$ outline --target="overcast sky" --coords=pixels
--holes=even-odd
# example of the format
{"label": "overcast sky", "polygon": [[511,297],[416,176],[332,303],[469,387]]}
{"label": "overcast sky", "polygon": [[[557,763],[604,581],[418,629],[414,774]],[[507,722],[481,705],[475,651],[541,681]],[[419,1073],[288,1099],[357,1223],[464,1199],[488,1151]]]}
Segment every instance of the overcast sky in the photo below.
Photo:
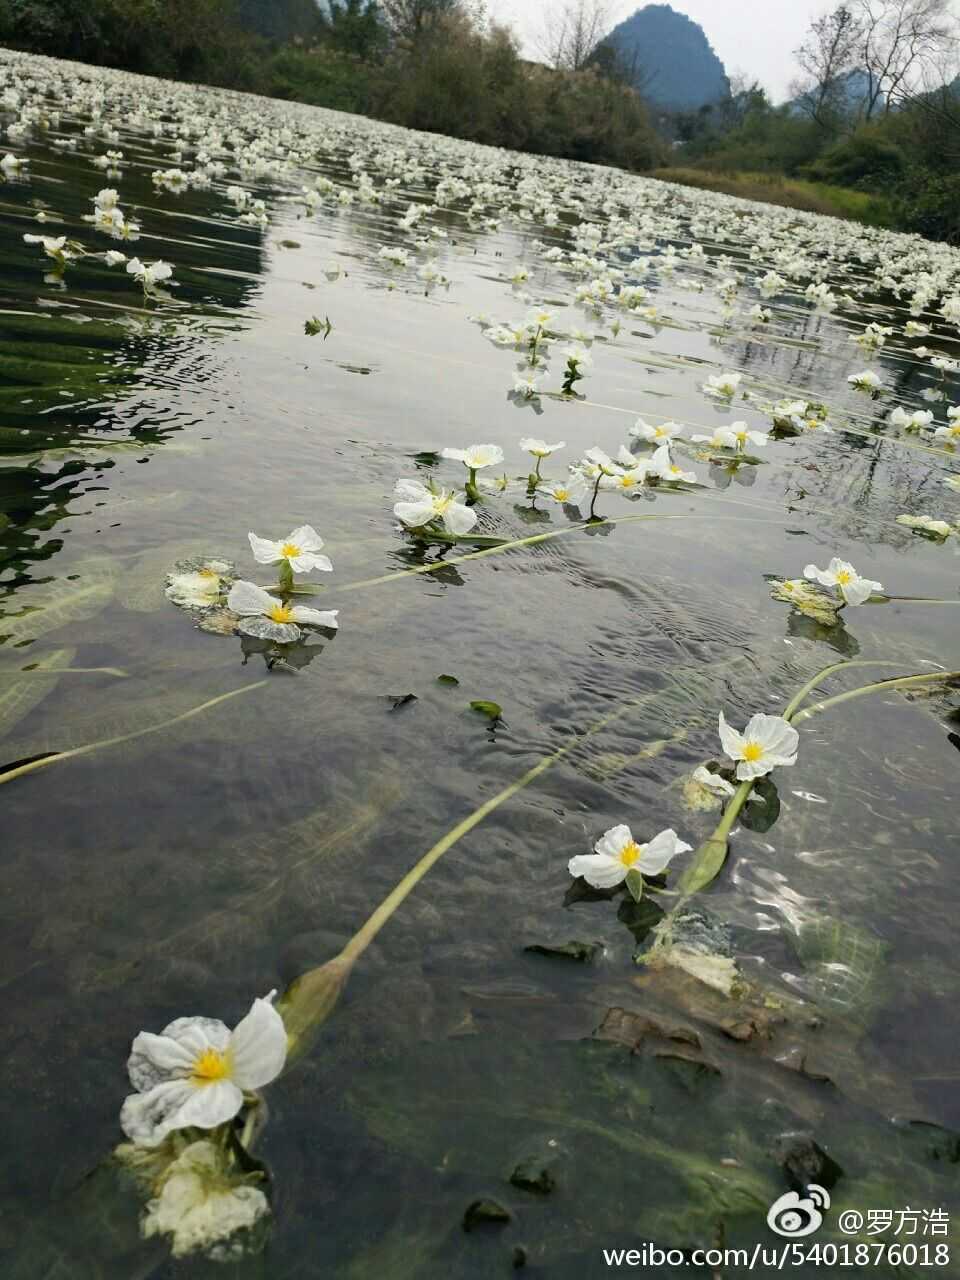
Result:
{"label": "overcast sky", "polygon": [[[802,40],[811,19],[831,6],[828,0],[670,0],[672,8],[699,23],[729,75],[742,71],[761,82],[776,102],[787,98],[789,83],[796,73],[792,52]],[[537,38],[549,13],[564,4],[564,0],[487,0],[487,9],[491,18],[512,26],[521,38],[525,55],[532,58],[540,57]],[[645,5],[643,0],[607,0],[612,26]]]}

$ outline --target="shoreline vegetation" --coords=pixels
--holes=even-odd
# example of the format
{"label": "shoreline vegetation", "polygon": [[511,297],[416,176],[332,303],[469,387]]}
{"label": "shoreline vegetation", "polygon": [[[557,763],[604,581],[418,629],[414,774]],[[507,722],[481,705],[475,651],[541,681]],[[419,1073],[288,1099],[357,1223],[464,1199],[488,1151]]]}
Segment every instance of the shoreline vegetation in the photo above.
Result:
{"label": "shoreline vegetation", "polygon": [[671,166],[652,170],[647,176],[664,182],[713,191],[740,198],[859,222],[869,226],[896,228],[896,218],[892,202],[884,197],[855,189],[791,178],[779,173],[749,172],[719,172],[691,167]]}

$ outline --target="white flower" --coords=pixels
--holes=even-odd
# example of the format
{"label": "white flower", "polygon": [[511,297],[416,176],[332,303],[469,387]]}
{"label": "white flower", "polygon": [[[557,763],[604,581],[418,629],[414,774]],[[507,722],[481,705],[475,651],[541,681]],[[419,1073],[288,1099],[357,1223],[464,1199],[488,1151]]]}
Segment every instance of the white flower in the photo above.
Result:
{"label": "white flower", "polygon": [[809,563],[804,570],[804,575],[807,579],[818,582],[825,586],[836,588],[847,604],[853,606],[863,605],[874,592],[883,590],[881,583],[860,577],[851,564],[834,556],[826,569],[822,570]]}
{"label": "white flower", "polygon": [[520,375],[515,379],[513,389],[515,394],[519,395],[526,399],[531,399],[538,396],[540,392],[540,379],[535,376],[526,376]]}
{"label": "white flower", "polygon": [[755,779],[768,773],[775,767],[795,764],[799,734],[783,717],[759,713],[752,715],[742,735],[728,725],[721,710],[719,717],[719,734],[724,751],[729,758],[738,762],[735,776],[742,781]]}
{"label": "white flower", "polygon": [[520,448],[537,458],[544,458],[565,447],[565,442],[550,444],[543,440],[524,436],[519,442]]}
{"label": "white flower", "polygon": [[212,1129],[235,1116],[243,1107],[243,1093],[265,1086],[279,1075],[286,1060],[287,1036],[282,1019],[271,1004],[273,993],[265,999],[256,999],[247,1015],[232,1032],[220,1020],[202,1017],[182,1017],[169,1024],[160,1035],[142,1031],[133,1042],[127,1070],[136,1092],[126,1097],[119,1119],[126,1135],[136,1144],[154,1148],[173,1130],[191,1127]]}
{"label": "white flower", "polygon": [[285,539],[273,541],[262,538],[252,532],[247,534],[255,560],[262,564],[271,564],[287,561],[294,573],[305,573],[313,570],[332,571],[333,565],[327,556],[318,554],[324,545],[322,539],[311,526],[301,526],[290,533]]}
{"label": "white flower", "polygon": [[480,469],[501,463],[504,458],[503,450],[498,446],[490,444],[480,444],[471,446],[464,450],[445,448],[441,451],[441,456],[446,459],[461,461],[471,471]]}
{"label": "white flower", "polygon": [[172,267],[161,259],[149,264],[144,264],[139,258],[135,257],[128,261],[126,269],[128,274],[133,275],[142,285],[145,292],[151,291],[158,282],[168,279],[172,276]]}
{"label": "white flower", "polygon": [[235,568],[228,561],[214,560],[191,560],[178,562],[173,571],[167,575],[165,594],[174,604],[186,608],[209,608],[219,603],[221,594],[235,577]]}
{"label": "white flower", "polygon": [[99,209],[106,210],[117,207],[119,197],[117,189],[105,188],[99,191],[93,199],[95,204]]}
{"label": "white flower", "polygon": [[960,444],[960,417],[953,417],[951,425],[937,427],[934,433],[934,438],[944,440],[951,443]]}
{"label": "white flower", "polygon": [[908,414],[902,407],[896,406],[889,416],[890,424],[899,427],[909,432],[915,432],[929,427],[933,421],[933,412],[918,410]]}
{"label": "white flower", "polygon": [[663,444],[652,455],[649,465],[649,473],[665,481],[673,483],[679,482],[696,483],[697,479],[696,472],[686,471],[671,461],[668,444]]}
{"label": "white flower", "polygon": [[943,540],[956,531],[949,522],[923,515],[917,516],[903,514],[896,517],[896,522],[904,526]]}
{"label": "white flower", "polygon": [[769,441],[768,432],[750,429],[745,422],[734,422],[734,423],[716,428],[711,436],[694,435],[690,438],[696,443],[707,443],[715,447],[730,448],[742,453],[748,444],[758,447],[765,447]]}
{"label": "white flower", "polygon": [[202,1139],[187,1146],[166,1168],[160,1178],[156,1197],[148,1202],[142,1228],[145,1238],[160,1234],[170,1234],[172,1256],[180,1257],[195,1250],[218,1246],[237,1231],[251,1228],[271,1211],[263,1190],[246,1183],[226,1167],[223,1151],[213,1141]]}
{"label": "white flower", "polygon": [[402,479],[397,482],[395,493],[403,499],[394,506],[394,513],[408,528],[419,528],[439,518],[447,532],[456,535],[463,535],[469,532],[477,522],[477,513],[465,504],[464,496],[458,492],[442,489],[435,493],[419,480]]}
{"label": "white flower", "polygon": [[575,473],[568,480],[555,483],[543,483],[538,486],[536,492],[561,504],[577,506],[585,499],[587,487],[582,476]]}
{"label": "white flower", "polygon": [[584,348],[578,345],[572,345],[565,348],[561,351],[561,358],[565,363],[574,365],[577,368],[587,368],[593,365],[593,359],[589,352]]}
{"label": "white flower", "polygon": [[927,336],[930,332],[930,326],[911,320],[905,324],[905,334],[908,336]]}
{"label": "white flower", "polygon": [[680,840],[672,829],[662,831],[645,844],[637,844],[628,826],[622,824],[609,829],[595,844],[593,854],[573,856],[569,861],[568,870],[573,877],[581,876],[591,885],[598,888],[611,888],[623,882],[632,869],[646,876],[658,875],[665,869],[675,855],[691,850],[691,846]]}
{"label": "white flower", "polygon": [[545,308],[534,307],[528,310],[525,319],[526,327],[534,332],[540,329],[544,329],[548,328],[554,317],[554,313]]}
{"label": "white flower", "polygon": [[724,373],[722,374],[709,376],[702,388],[705,394],[719,398],[731,398],[735,395],[742,377],[741,373]]}
{"label": "white flower", "polygon": [[300,624],[334,629],[338,627],[337,611],[320,611],[306,607],[285,605],[282,601],[256,584],[240,579],[231,588],[227,602],[228,608],[240,616],[238,631],[252,637],[286,643],[295,642],[301,638]]}
{"label": "white flower", "polygon": [[684,429],[682,425],[671,421],[663,423],[655,427],[645,422],[642,418],[638,418],[634,426],[630,428],[628,434],[636,438],[649,442],[665,443],[678,436],[682,435]]}
{"label": "white flower", "polygon": [[107,250],[104,255],[104,260],[107,266],[111,267],[125,263],[127,260],[126,255],[119,251],[113,250]]}
{"label": "white flower", "polygon": [[882,381],[878,374],[870,370],[865,370],[858,374],[850,375],[846,380],[858,390],[873,392],[881,388]]}
{"label": "white flower", "polygon": [[20,173],[29,162],[27,159],[13,155],[12,153],[7,153],[0,161],[0,169],[6,174]]}

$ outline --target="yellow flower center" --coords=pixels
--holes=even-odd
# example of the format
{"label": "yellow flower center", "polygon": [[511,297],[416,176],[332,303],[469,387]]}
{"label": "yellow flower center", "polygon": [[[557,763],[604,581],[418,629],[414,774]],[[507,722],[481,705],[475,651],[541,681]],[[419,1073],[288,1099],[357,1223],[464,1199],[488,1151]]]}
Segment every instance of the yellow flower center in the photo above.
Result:
{"label": "yellow flower center", "polygon": [[198,576],[213,579],[218,579],[219,575],[212,569],[204,567],[198,570]]}
{"label": "yellow flower center", "polygon": [[636,478],[630,474],[626,474],[621,477],[620,482],[622,487],[632,487],[636,482]]}
{"label": "yellow flower center", "polygon": [[206,1084],[230,1077],[230,1064],[226,1056],[213,1048],[207,1048],[200,1055],[193,1064],[191,1078],[195,1084]]}
{"label": "yellow flower center", "polygon": [[301,553],[301,548],[296,544],[288,542],[282,545],[281,550],[282,557],[288,559],[298,557]]}
{"label": "yellow flower center", "polygon": [[842,570],[837,573],[836,578],[838,585],[844,586],[850,583],[852,579],[852,575],[846,570]]}
{"label": "yellow flower center", "polygon": [[292,608],[280,604],[273,606],[267,615],[271,620],[277,623],[288,623],[292,621]]}
{"label": "yellow flower center", "polygon": [[626,867],[631,867],[638,861],[642,854],[642,849],[635,841],[631,840],[620,852],[619,856],[622,864]]}
{"label": "yellow flower center", "polygon": [[757,742],[750,741],[744,744],[743,753],[743,759],[748,762],[755,762],[761,759],[763,755],[763,747]]}
{"label": "yellow flower center", "polygon": [[554,492],[554,496],[558,501],[565,502],[569,496],[569,490],[563,487],[557,487]]}

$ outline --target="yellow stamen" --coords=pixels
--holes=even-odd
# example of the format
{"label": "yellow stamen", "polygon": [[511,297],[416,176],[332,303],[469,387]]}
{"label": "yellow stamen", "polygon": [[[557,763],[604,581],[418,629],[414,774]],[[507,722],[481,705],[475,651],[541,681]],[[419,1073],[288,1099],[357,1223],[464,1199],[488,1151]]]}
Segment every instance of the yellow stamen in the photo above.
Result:
{"label": "yellow stamen", "polygon": [[842,570],[837,573],[837,581],[838,585],[843,586],[849,584],[852,578],[851,574],[844,570]]}
{"label": "yellow stamen", "polygon": [[218,579],[219,575],[212,569],[204,567],[197,571],[199,576],[214,579]]}
{"label": "yellow stamen", "polygon": [[292,621],[292,608],[281,604],[277,604],[272,608],[267,616],[273,621],[277,623],[288,623]]}
{"label": "yellow stamen", "polygon": [[754,762],[760,760],[763,755],[763,747],[758,743],[750,741],[745,744],[743,750],[743,759],[748,762]]}
{"label": "yellow stamen", "polygon": [[620,852],[619,857],[622,864],[627,867],[632,867],[642,855],[642,849],[636,842],[631,840]]}
{"label": "yellow stamen", "polygon": [[554,492],[554,496],[558,501],[565,502],[569,496],[569,490],[559,486]]}
{"label": "yellow stamen", "polygon": [[226,1056],[213,1048],[207,1048],[200,1055],[193,1064],[191,1079],[198,1084],[206,1084],[230,1077],[230,1064]]}

